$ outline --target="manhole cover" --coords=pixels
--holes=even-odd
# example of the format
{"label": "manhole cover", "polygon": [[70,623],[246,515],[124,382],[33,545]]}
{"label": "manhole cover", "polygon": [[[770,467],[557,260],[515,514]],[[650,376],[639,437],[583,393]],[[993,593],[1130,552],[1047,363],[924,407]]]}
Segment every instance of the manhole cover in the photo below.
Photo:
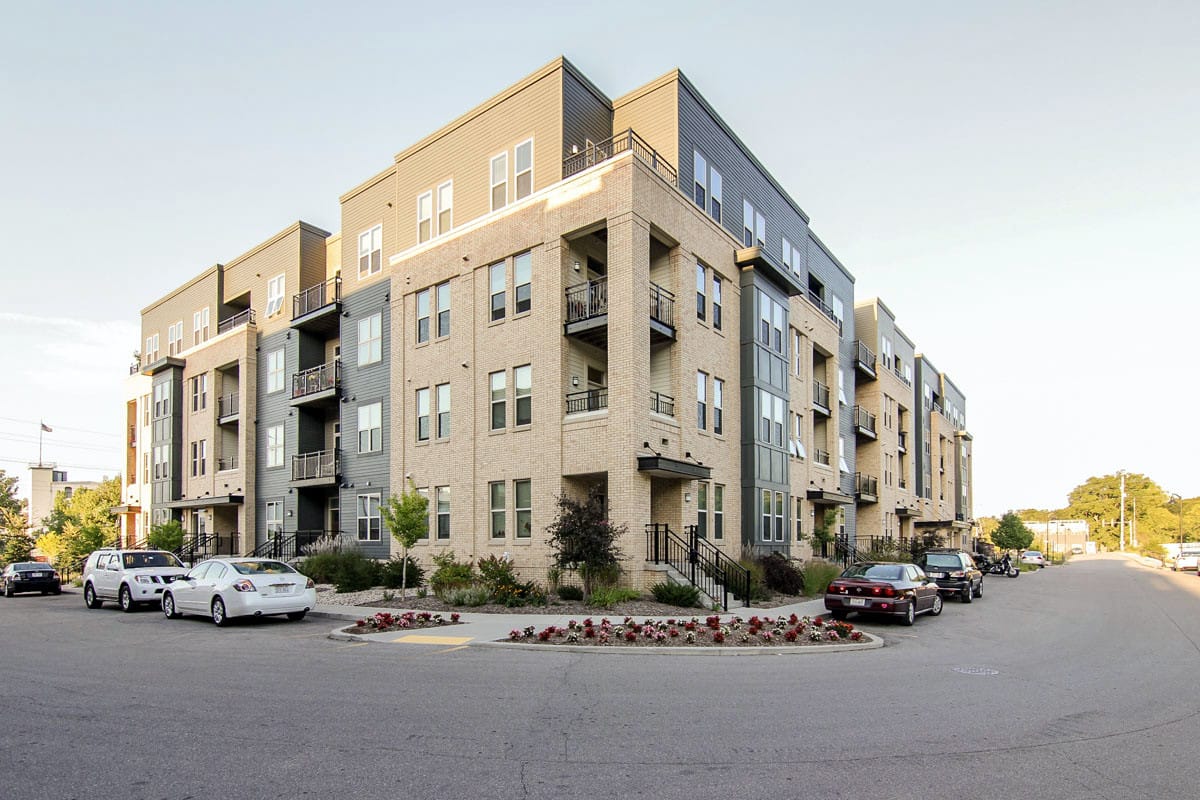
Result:
{"label": "manhole cover", "polygon": [[991,668],[976,666],[962,666],[960,667],[955,667],[951,670],[959,673],[969,675],[980,675],[987,676],[1000,674],[997,670]]}

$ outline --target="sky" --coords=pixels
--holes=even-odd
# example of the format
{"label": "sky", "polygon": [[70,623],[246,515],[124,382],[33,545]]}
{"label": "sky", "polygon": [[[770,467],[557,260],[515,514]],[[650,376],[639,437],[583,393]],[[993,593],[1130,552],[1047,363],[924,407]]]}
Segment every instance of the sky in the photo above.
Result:
{"label": "sky", "polygon": [[123,381],[138,341],[140,308],[214,264],[230,260],[298,219],[339,231],[339,195],[389,164],[393,154],[561,54],[612,98],[679,67],[811,217],[812,228],[856,277],[856,299],[879,297],[896,313],[899,326],[965,393],[974,449],[975,514],[1065,506],[1067,492],[1093,475],[1138,471],[1184,497],[1200,496],[1200,478],[1192,463],[1200,436],[1190,407],[1200,393],[1191,320],[1200,286],[1196,265],[1200,180],[1200,6],[1186,2],[929,2],[643,3],[631,8],[515,2],[454,2],[443,15],[417,17],[409,3],[24,3],[7,10],[0,40],[0,346],[0,468],[20,476],[24,495],[42,419],[55,430],[45,435],[44,456],[81,480],[116,474],[122,465]]}

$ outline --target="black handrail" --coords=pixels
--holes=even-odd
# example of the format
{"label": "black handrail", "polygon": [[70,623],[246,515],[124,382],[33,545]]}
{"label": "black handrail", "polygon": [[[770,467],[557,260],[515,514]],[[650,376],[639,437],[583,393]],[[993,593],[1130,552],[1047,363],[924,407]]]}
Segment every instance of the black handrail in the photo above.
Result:
{"label": "black handrail", "polygon": [[336,531],[316,530],[301,530],[289,535],[279,532],[269,533],[266,540],[254,548],[248,555],[253,557],[264,558],[286,561],[294,559],[303,554],[303,549],[324,537],[337,533]]}
{"label": "black handrail", "polygon": [[606,314],[608,305],[607,298],[607,275],[602,277],[566,288],[567,322],[571,323]]}
{"label": "black handrail", "polygon": [[630,151],[670,185],[679,190],[678,172],[666,158],[659,154],[630,128],[610,138],[587,146],[581,151],[569,155],[563,160],[562,174],[564,179],[625,152]]}
{"label": "black handrail", "polygon": [[668,327],[674,328],[674,309],[675,297],[672,292],[652,282],[650,286],[650,317]]}
{"label": "black handrail", "polygon": [[571,414],[602,410],[608,408],[608,392],[606,386],[573,393],[569,393],[565,396],[566,402],[566,414]]}
{"label": "black handrail", "polygon": [[217,416],[219,420],[223,418],[234,416],[239,413],[239,392],[232,392],[218,397],[218,411]]}
{"label": "black handrail", "polygon": [[657,413],[672,417],[675,417],[675,398],[652,390],[651,395],[651,411]]}
{"label": "black handrail", "polygon": [[218,323],[218,335],[228,332],[242,325],[255,323],[255,313],[253,309],[246,309]]}
{"label": "black handrail", "polygon": [[730,594],[748,606],[751,600],[751,573],[707,540],[699,536],[695,525],[685,526],[684,537],[674,533],[666,523],[650,523],[645,526],[647,541],[647,560],[656,564],[665,563],[673,568],[714,601],[720,600],[722,609],[728,611]]}
{"label": "black handrail", "polygon": [[292,398],[297,399],[305,396],[338,388],[342,379],[341,359],[330,361],[294,374],[292,382]]}
{"label": "black handrail", "polygon": [[326,306],[334,304],[341,300],[341,280],[340,275],[310,287],[293,296],[293,314],[291,318],[295,319]]}

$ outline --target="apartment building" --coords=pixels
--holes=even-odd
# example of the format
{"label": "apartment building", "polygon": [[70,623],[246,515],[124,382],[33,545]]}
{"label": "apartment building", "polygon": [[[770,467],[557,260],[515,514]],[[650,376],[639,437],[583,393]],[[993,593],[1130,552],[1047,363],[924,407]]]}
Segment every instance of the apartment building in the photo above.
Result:
{"label": "apartment building", "polygon": [[[683,74],[676,70],[614,101],[561,57],[403,150],[388,165],[341,196],[341,235],[298,223],[227,265],[217,265],[144,310],[141,375],[150,379],[150,519],[182,518],[193,535],[239,534],[229,547],[243,552],[287,539],[292,551],[324,531],[337,532],[379,558],[394,551],[378,510],[389,495],[414,485],[429,498],[430,534],[415,548],[418,559],[451,549],[460,556],[505,555],[533,578],[550,563],[545,534],[559,495],[601,491],[612,519],[625,525],[626,572],[635,585],[652,579],[646,565],[650,541],[668,529],[735,557],[745,548],[807,556],[816,530],[852,543],[881,500],[861,491],[860,449],[880,438],[877,405],[860,404],[854,277],[809,227],[809,218]],[[205,307],[220,322],[218,335],[195,334]]]}
{"label": "apartment building", "polygon": [[101,484],[96,481],[71,481],[66,470],[58,469],[55,463],[39,463],[29,465],[30,473],[30,494],[27,513],[30,534],[36,536],[45,530],[44,521],[53,511],[57,496],[64,495],[69,499],[74,492],[84,489],[94,489]]}

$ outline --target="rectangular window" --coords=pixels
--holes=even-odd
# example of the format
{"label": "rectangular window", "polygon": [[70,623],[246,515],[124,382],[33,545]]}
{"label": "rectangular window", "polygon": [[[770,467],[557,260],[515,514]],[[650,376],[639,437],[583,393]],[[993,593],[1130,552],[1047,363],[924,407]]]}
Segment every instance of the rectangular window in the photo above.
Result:
{"label": "rectangular window", "polygon": [[442,540],[448,540],[450,537],[450,515],[451,509],[450,490],[449,486],[435,487],[436,502],[437,506],[436,512],[437,514],[437,539]]}
{"label": "rectangular window", "polygon": [[783,447],[783,441],[785,410],[785,402],[783,398],[772,395],[773,411],[773,443],[778,447]]}
{"label": "rectangular window", "polygon": [[705,159],[698,151],[694,151],[693,175],[694,181],[694,201],[702,210],[707,208],[707,163]]}
{"label": "rectangular window", "polygon": [[702,481],[697,483],[697,516],[696,533],[701,538],[707,538],[708,534],[708,484]]}
{"label": "rectangular window", "polygon": [[697,421],[698,429],[703,430],[707,430],[707,374],[699,370],[697,373],[696,392],[697,396]]}
{"label": "rectangular window", "polygon": [[718,540],[723,540],[723,502],[724,486],[720,484],[714,484],[713,491],[713,539]]}
{"label": "rectangular window", "polygon": [[514,256],[515,309],[514,314],[520,314],[531,310],[531,277],[532,255],[529,251]]}
{"label": "rectangular window", "polygon": [[831,298],[833,314],[838,324],[839,332],[842,330],[844,319],[844,304],[842,300],[834,294]]}
{"label": "rectangular window", "polygon": [[795,512],[794,516],[795,524],[796,541],[799,542],[803,540],[803,531],[802,527],[803,511],[803,500],[799,497],[795,497]]}
{"label": "rectangular window", "polygon": [[200,440],[198,443],[198,456],[199,476],[203,476],[206,474],[207,452],[207,440]]}
{"label": "rectangular window", "polygon": [[267,501],[265,508],[265,525],[267,534],[272,535],[282,533],[284,524],[283,521],[283,502],[279,501]]}
{"label": "rectangular window", "polygon": [[492,539],[506,539],[506,512],[505,485],[503,481],[489,483],[490,513],[490,534]]}
{"label": "rectangular window", "polygon": [[785,538],[785,529],[786,513],[785,496],[783,492],[775,492],[775,513],[774,517],[775,537],[775,542],[783,542]]}
{"label": "rectangular window", "polygon": [[723,434],[723,392],[724,380],[717,378],[713,378],[713,434]]}
{"label": "rectangular window", "polygon": [[145,426],[149,426],[151,422],[152,403],[150,394],[147,394],[142,397],[142,408],[143,412],[142,419],[142,424]]}
{"label": "rectangular window", "polygon": [[838,385],[839,403],[844,406],[848,404],[845,388],[845,376],[843,371],[839,368],[837,372],[838,380]]}
{"label": "rectangular window", "polygon": [[151,479],[150,464],[150,453],[143,453],[143,483],[149,483]]}
{"label": "rectangular window", "polygon": [[430,290],[426,289],[417,293],[416,297],[417,317],[417,343],[427,342],[430,337]]}
{"label": "rectangular window", "polygon": [[192,412],[197,412],[206,409],[207,385],[207,373],[191,378]]}
{"label": "rectangular window", "polygon": [[722,206],[722,175],[715,169],[710,169],[710,207],[709,212],[711,217],[719,223],[721,222]]}
{"label": "rectangular window", "polygon": [[842,473],[848,473],[850,472],[846,458],[846,440],[845,436],[839,436],[839,468]]}
{"label": "rectangular window", "polygon": [[158,359],[159,347],[159,334],[156,333],[146,339],[146,344],[144,356],[144,364],[152,363]]}
{"label": "rectangular window", "polygon": [[193,313],[193,346],[206,342],[209,336],[210,309],[206,307]]}
{"label": "rectangular window", "polygon": [[168,326],[168,356],[174,356],[182,351],[182,340],[183,336],[182,332],[183,326],[182,321],[179,321]]}
{"label": "rectangular window", "polygon": [[429,429],[430,400],[428,388],[416,389],[416,437],[417,441],[428,441],[430,432]]}
{"label": "rectangular window", "polygon": [[490,160],[490,182],[491,210],[495,211],[507,205],[507,153],[501,153]]}
{"label": "rectangular window", "polygon": [[382,268],[382,225],[377,225],[359,235],[359,259],[358,274],[360,279],[380,272]]}
{"label": "rectangular window", "polygon": [[277,314],[282,310],[283,306],[285,290],[285,274],[280,274],[268,280],[267,293],[267,316],[271,317]]}
{"label": "rectangular window", "polygon": [[746,247],[757,246],[763,247],[765,243],[765,217],[752,205],[748,199],[744,199],[743,214],[743,242]]}
{"label": "rectangular window", "polygon": [[437,414],[437,438],[442,439],[449,438],[451,430],[451,404],[450,383],[438,384],[436,390]]}
{"label": "rectangular window", "polygon": [[531,424],[532,412],[531,406],[532,402],[531,396],[532,388],[531,369],[530,365],[514,367],[515,409],[515,426]]}
{"label": "rectangular window", "polygon": [[453,182],[447,182],[438,186],[437,192],[438,208],[438,236],[444,235],[451,231],[453,222],[452,218],[453,204]]}
{"label": "rectangular window", "polygon": [[445,282],[436,286],[437,312],[437,337],[444,337],[450,335],[450,286],[449,282]]}
{"label": "rectangular window", "polygon": [[381,450],[382,426],[382,402],[360,405],[358,409],[358,423],[359,453],[377,452]]}
{"label": "rectangular window", "polygon": [[381,313],[377,313],[359,321],[358,326],[358,365],[362,366],[381,361],[382,354],[381,345]]}
{"label": "rectangular window", "polygon": [[515,199],[520,200],[532,194],[533,178],[533,140],[529,139],[516,146],[514,155],[515,173]]}
{"label": "rectangular window", "polygon": [[432,192],[425,192],[418,196],[417,201],[418,243],[422,243],[430,240],[433,235],[432,221],[433,213],[433,201]]}
{"label": "rectangular window", "polygon": [[891,369],[892,367],[892,341],[884,336],[881,340],[882,359],[884,368]]}
{"label": "rectangular window", "polygon": [[357,541],[381,541],[381,523],[380,506],[381,494],[363,494],[357,495]]}
{"label": "rectangular window", "polygon": [[489,374],[491,415],[490,430],[503,430],[506,426],[506,374],[503,370]]}
{"label": "rectangular window", "polygon": [[712,296],[712,323],[714,329],[720,330],[722,325],[722,283],[720,278],[714,273],[713,277]]}
{"label": "rectangular window", "polygon": [[787,327],[786,318],[786,309],[782,304],[772,301],[773,317],[771,348],[781,355],[785,353],[785,344],[783,336]]}
{"label": "rectangular window", "polygon": [[268,353],[268,371],[267,392],[271,393],[284,390],[284,382],[285,364],[284,351],[282,348]]}
{"label": "rectangular window", "polygon": [[506,262],[500,262],[489,266],[489,289],[490,293],[491,321],[504,319],[506,311]]}
{"label": "rectangular window", "polygon": [[702,321],[706,319],[706,289],[707,279],[705,266],[698,264],[696,266],[696,307],[697,319]]}
{"label": "rectangular window", "polygon": [[531,538],[531,510],[532,506],[531,495],[531,483],[529,479],[514,481],[516,528],[516,538]]}
{"label": "rectangular window", "polygon": [[773,523],[772,525],[773,512],[772,491],[764,489],[761,492],[761,527],[760,534],[762,542],[770,542],[773,538]]}
{"label": "rectangular window", "polygon": [[267,428],[267,467],[278,467],[283,466],[284,460],[284,428],[282,424],[271,426]]}
{"label": "rectangular window", "polygon": [[761,441],[768,444],[772,441],[771,434],[771,418],[773,411],[773,404],[772,395],[765,390],[759,388],[760,425],[759,437]]}
{"label": "rectangular window", "polygon": [[794,367],[794,374],[798,377],[802,377],[801,344],[801,339],[799,331],[793,329],[792,334],[793,355]]}
{"label": "rectangular window", "polygon": [[191,471],[190,473],[192,477],[197,477],[199,473],[198,471],[199,467],[198,462],[198,442],[190,442],[191,462]]}
{"label": "rectangular window", "polygon": [[758,341],[769,348],[771,341],[772,300],[762,290],[757,290],[758,303],[759,309],[759,323],[757,335]]}
{"label": "rectangular window", "polygon": [[781,252],[783,265],[789,270],[794,272],[794,265],[792,259],[792,246],[790,241],[786,236],[782,237]]}

